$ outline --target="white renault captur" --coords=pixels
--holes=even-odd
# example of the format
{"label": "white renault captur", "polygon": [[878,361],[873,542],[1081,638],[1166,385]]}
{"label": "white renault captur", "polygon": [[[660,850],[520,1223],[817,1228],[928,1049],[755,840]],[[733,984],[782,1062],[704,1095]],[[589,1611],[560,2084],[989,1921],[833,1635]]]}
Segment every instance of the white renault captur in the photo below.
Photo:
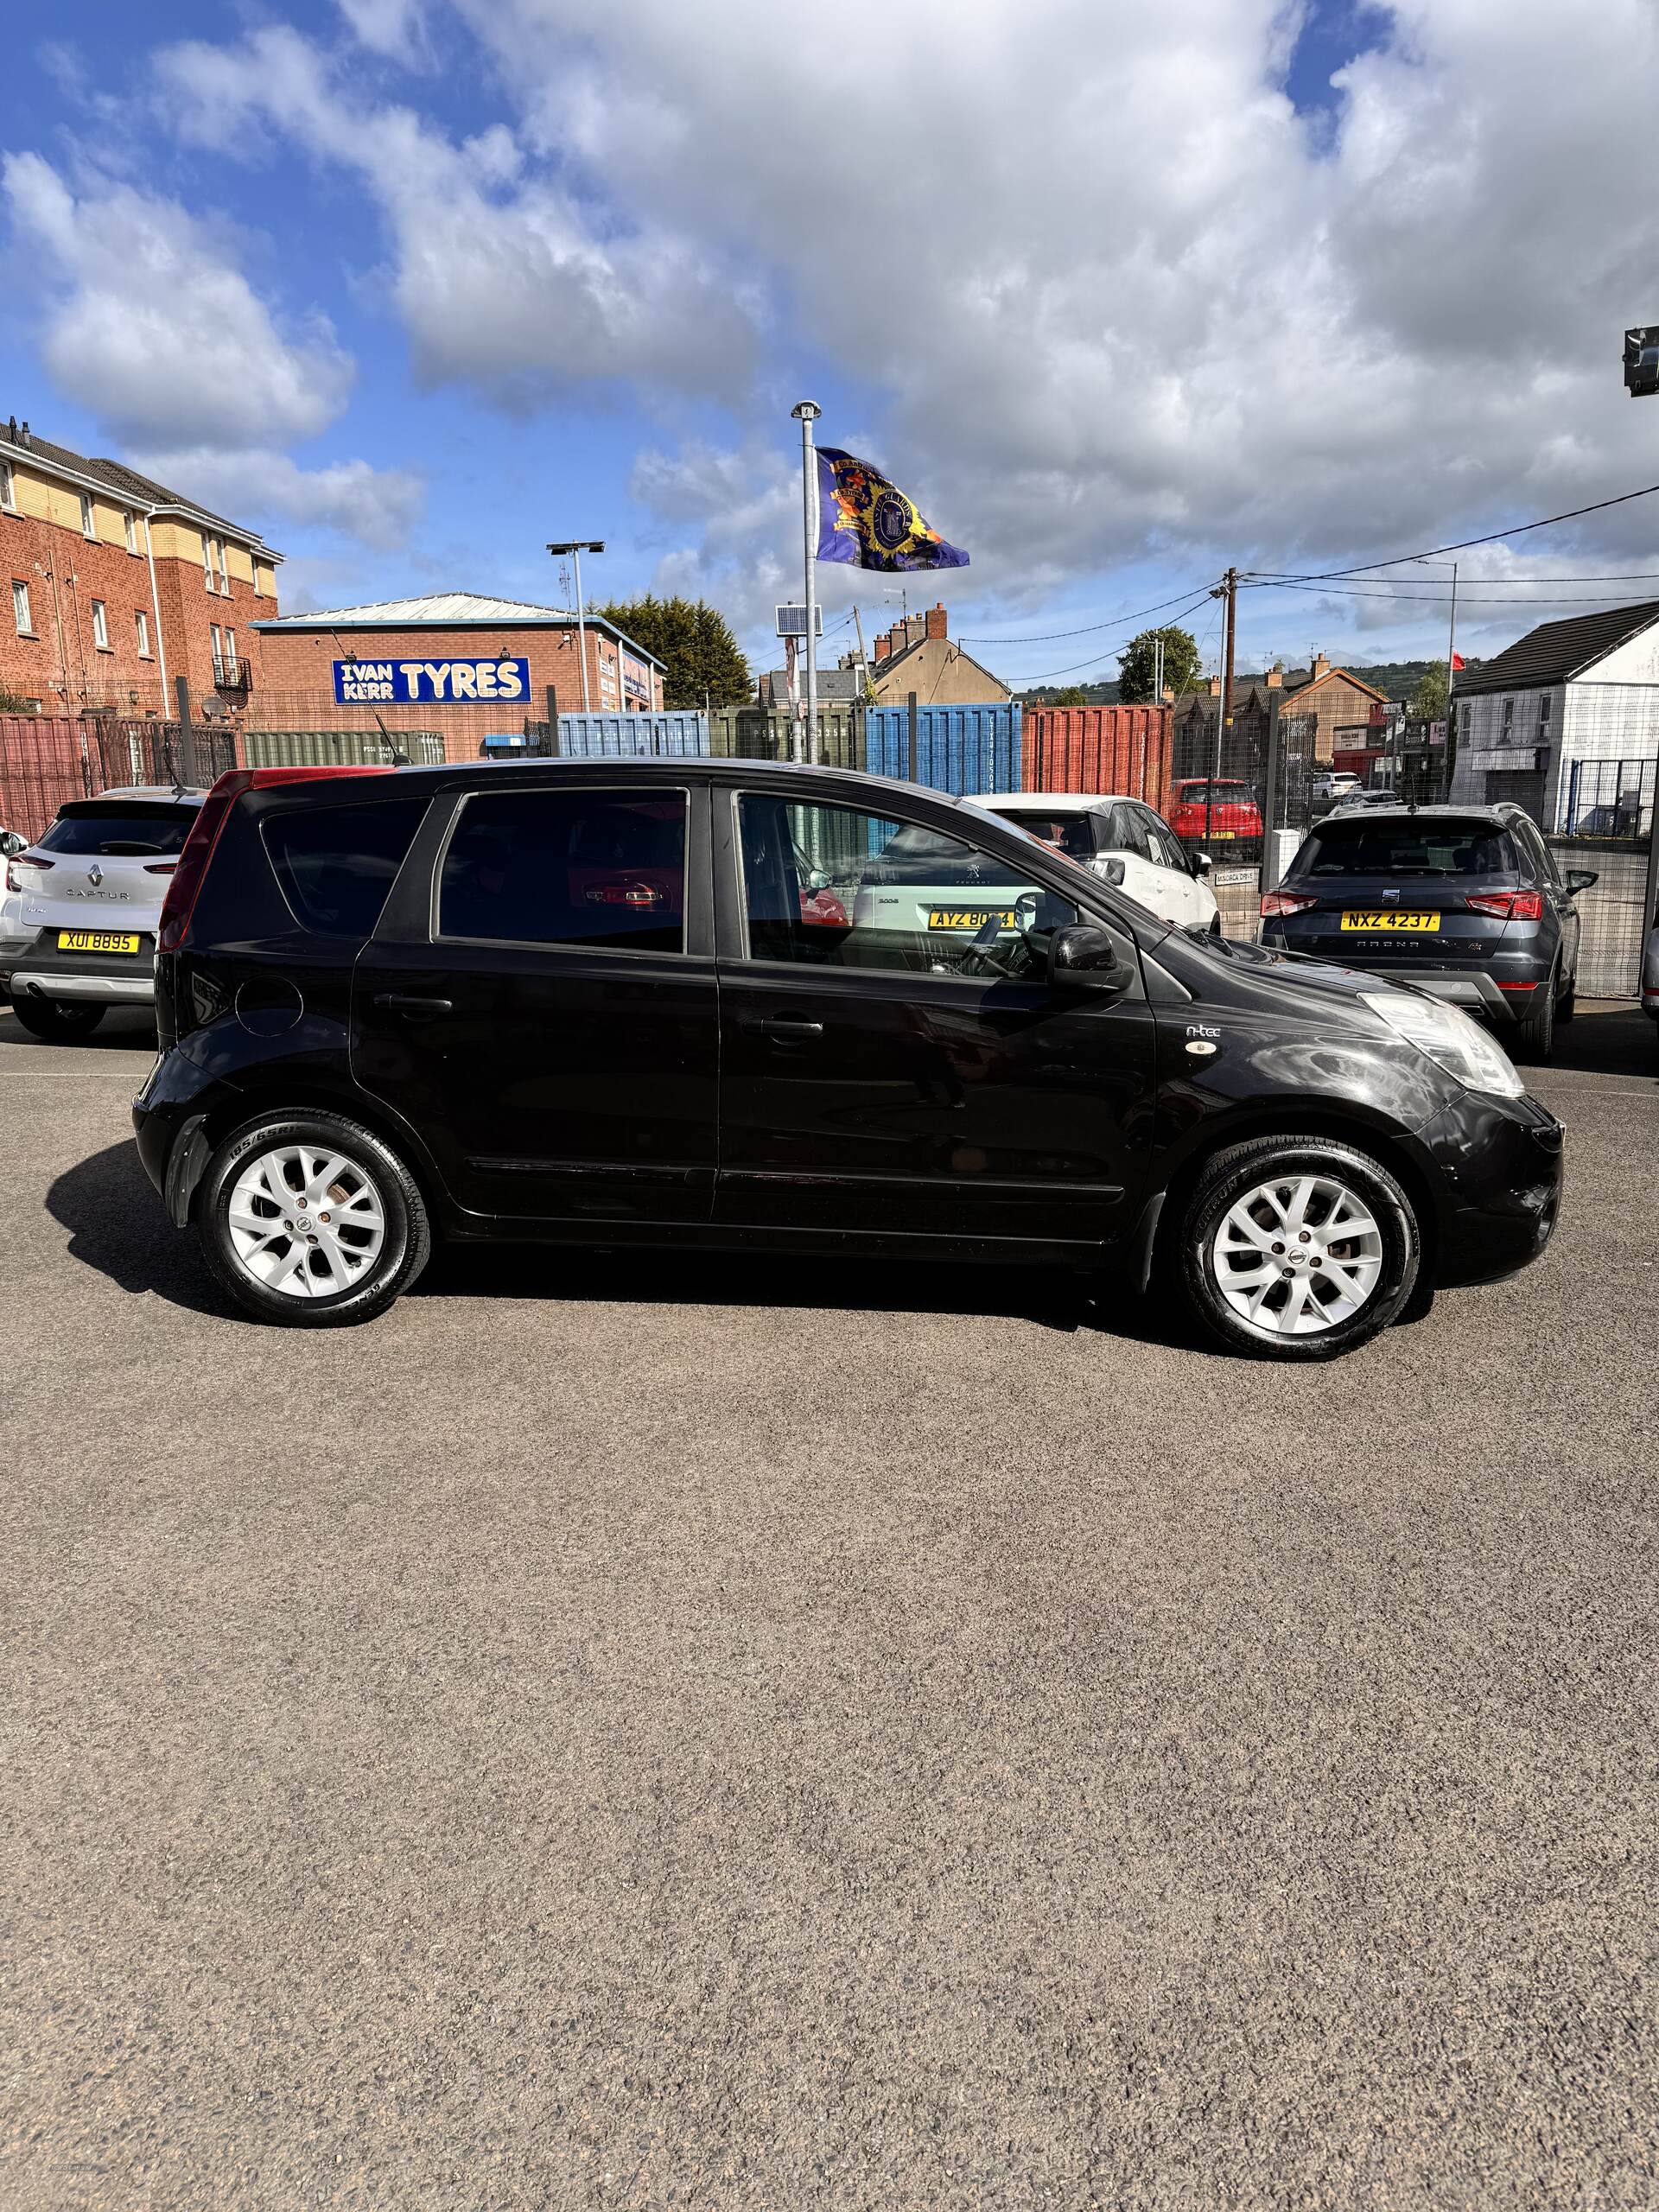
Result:
{"label": "white renault captur", "polygon": [[4,895],[0,897],[0,988],[8,991],[18,1021],[38,1038],[71,1042],[92,1032],[111,1004],[153,1005],[153,964],[161,908],[180,853],[205,795],[200,791],[144,786],[111,790],[96,797],[67,803],[40,841],[4,861]]}
{"label": "white renault captur", "polygon": [[1168,824],[1145,802],[1123,796],[1023,792],[986,794],[974,803],[1081,863],[1163,919],[1174,925],[1220,934],[1217,901],[1205,879],[1211,864],[1206,854],[1192,863]]}

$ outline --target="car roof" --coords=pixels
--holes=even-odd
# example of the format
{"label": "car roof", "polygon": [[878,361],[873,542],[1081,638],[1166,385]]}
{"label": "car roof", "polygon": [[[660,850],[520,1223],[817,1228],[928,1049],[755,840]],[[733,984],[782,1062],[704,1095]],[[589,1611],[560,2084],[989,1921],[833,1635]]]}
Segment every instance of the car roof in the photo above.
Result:
{"label": "car roof", "polygon": [[1147,804],[1128,795],[1109,793],[1079,793],[1065,791],[1026,791],[1019,792],[993,792],[974,795],[979,808],[995,810],[1046,811],[1058,805],[1077,807],[1087,810],[1105,808],[1120,803]]}
{"label": "car roof", "polygon": [[[802,779],[847,785],[849,804],[859,792],[887,791],[953,808],[971,801],[982,809],[986,795],[951,793],[871,772],[805,763],[769,761],[721,755],[691,753],[621,758],[609,756],[563,759],[537,755],[502,761],[477,760],[413,765],[391,770],[365,765],[360,771],[384,786],[391,776],[405,785],[416,781],[466,788],[476,785],[495,789],[503,778],[589,777],[596,772],[618,781],[646,780],[658,783],[690,773],[715,781],[788,785]],[[307,783],[302,778],[283,787],[285,798],[295,798],[308,791]],[[315,787],[320,798],[333,787],[334,779],[320,776]]]}
{"label": "car roof", "polygon": [[[1465,805],[1448,804],[1414,806],[1404,801],[1395,801],[1391,807],[1366,810],[1372,812],[1395,811],[1419,819],[1483,823],[1495,828],[1507,828],[1516,813],[1524,813],[1524,810],[1506,805],[1491,806],[1475,804]],[[1325,817],[1327,822],[1340,818],[1335,814]]]}

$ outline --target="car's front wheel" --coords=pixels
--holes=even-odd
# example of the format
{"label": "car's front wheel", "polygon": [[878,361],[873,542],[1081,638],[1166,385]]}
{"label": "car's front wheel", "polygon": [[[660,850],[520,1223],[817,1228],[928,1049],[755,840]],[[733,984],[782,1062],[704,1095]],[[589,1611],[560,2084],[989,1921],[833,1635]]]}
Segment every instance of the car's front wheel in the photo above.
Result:
{"label": "car's front wheel", "polygon": [[1421,1255],[1421,1231],[1411,1201],[1386,1166],[1353,1144],[1315,1139],[1268,1137],[1232,1147],[1209,1162],[1179,1223],[1173,1259],[1186,1301],[1205,1328],[1233,1349],[1252,1356],[1305,1362],[1330,1359],[1367,1342],[1395,1319],[1413,1294]]}
{"label": "car's front wheel", "polygon": [[101,1001],[84,1000],[50,1000],[30,995],[19,995],[12,1000],[12,1009],[21,1026],[34,1036],[47,1041],[71,1043],[90,1035],[99,1025],[107,1008]]}
{"label": "car's front wheel", "polygon": [[430,1228],[420,1191],[402,1161],[377,1136],[345,1117],[323,1111],[265,1116],[237,1130],[217,1147],[196,1193],[193,1217],[210,1268],[230,1295],[260,1319],[282,1325],[322,1328],[353,1324],[383,1313],[416,1279],[429,1255]]}

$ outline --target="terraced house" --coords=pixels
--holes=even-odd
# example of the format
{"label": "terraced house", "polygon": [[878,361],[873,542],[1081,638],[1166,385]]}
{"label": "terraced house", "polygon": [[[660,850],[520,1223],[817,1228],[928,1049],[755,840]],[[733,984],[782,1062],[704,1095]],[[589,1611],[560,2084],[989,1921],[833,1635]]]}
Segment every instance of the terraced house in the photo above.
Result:
{"label": "terraced house", "polygon": [[277,613],[276,569],[282,558],[255,533],[114,461],[86,456],[35,436],[14,417],[0,423],[0,694],[33,711],[61,714],[107,707],[124,715],[171,715],[177,677],[185,677],[198,706],[217,699],[231,715],[240,711],[258,677],[255,620]]}

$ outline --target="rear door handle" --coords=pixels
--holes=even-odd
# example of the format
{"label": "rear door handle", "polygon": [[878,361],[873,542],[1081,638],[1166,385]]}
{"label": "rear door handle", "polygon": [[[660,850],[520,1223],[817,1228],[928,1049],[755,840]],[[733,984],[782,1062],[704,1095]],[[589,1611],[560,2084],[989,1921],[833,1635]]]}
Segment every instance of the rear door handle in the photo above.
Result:
{"label": "rear door handle", "polygon": [[399,1013],[432,1014],[453,1011],[453,1001],[448,998],[390,992],[374,995],[373,1005]]}
{"label": "rear door handle", "polygon": [[739,1027],[747,1033],[769,1036],[783,1040],[799,1040],[823,1034],[823,1024],[820,1020],[782,1016],[766,1017],[741,1017]]}

